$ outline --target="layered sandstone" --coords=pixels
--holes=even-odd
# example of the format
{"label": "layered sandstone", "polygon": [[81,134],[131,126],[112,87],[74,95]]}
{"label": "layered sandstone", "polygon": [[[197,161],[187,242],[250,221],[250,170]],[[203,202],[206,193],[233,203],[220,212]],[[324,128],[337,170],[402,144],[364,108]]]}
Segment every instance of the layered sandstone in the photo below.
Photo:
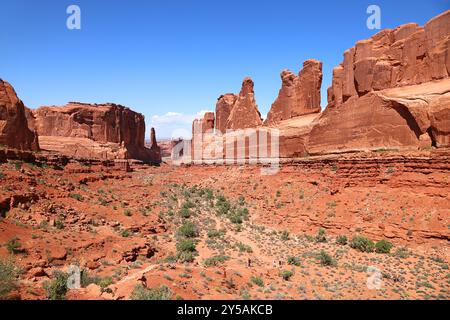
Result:
{"label": "layered sandstone", "polygon": [[423,28],[413,24],[404,25],[392,30],[383,30],[368,40],[359,41],[356,46],[344,52],[344,62],[333,70],[332,86],[328,91],[328,107],[316,122],[311,132],[307,149],[310,154],[341,152],[387,148],[412,149],[433,147],[450,147],[450,84],[448,64],[450,36],[450,10],[430,20]]}
{"label": "layered sandstone", "polygon": [[85,158],[116,159],[135,159],[150,163],[160,162],[160,155],[157,151],[157,144],[151,149],[146,149],[144,144],[145,128],[144,116],[120,105],[112,104],[89,104],[72,102],[62,107],[53,106],[43,107],[32,111],[29,117],[30,124],[39,133],[39,141],[43,149],[54,151],[70,156]]}
{"label": "layered sandstone", "polygon": [[336,107],[355,96],[362,96],[373,91],[378,91],[390,88],[419,84],[448,77],[450,73],[450,53],[449,49],[450,39],[450,10],[428,21],[426,25],[421,27],[413,23],[402,25],[395,29],[386,29],[376,34],[370,39],[357,42],[355,46],[344,52],[344,62],[334,69],[332,85],[329,90],[329,106]]}
{"label": "layered sandstone", "polygon": [[322,63],[316,60],[308,60],[303,63],[303,67],[298,76],[288,70],[284,70],[281,74],[282,85],[277,98],[272,105],[264,125],[275,125],[284,120],[288,120],[299,116],[321,112],[321,97],[320,93],[322,82]]}
{"label": "layered sandstone", "polygon": [[0,145],[23,150],[31,150],[35,151],[39,150],[39,146],[36,133],[30,130],[26,116],[27,110],[22,101],[18,97],[12,86],[7,82],[0,79]]}

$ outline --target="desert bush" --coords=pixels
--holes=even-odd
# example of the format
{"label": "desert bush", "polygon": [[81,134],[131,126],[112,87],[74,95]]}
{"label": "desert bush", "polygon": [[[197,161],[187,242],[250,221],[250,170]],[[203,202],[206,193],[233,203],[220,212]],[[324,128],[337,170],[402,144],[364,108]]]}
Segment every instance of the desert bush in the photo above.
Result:
{"label": "desert bush", "polygon": [[64,225],[62,221],[60,220],[56,220],[54,225],[56,229],[60,230],[64,229],[65,226]]}
{"label": "desert bush", "polygon": [[74,199],[81,202],[82,200],[83,202],[83,198],[82,195],[81,195],[77,193],[70,193],[70,195],[69,196]]}
{"label": "desert bush", "polygon": [[188,238],[194,238],[198,236],[198,231],[196,226],[193,222],[189,221],[186,221],[178,230],[178,234],[181,236]]}
{"label": "desert bush", "polygon": [[212,266],[216,266],[219,264],[224,262],[229,259],[229,257],[221,254],[219,255],[218,255],[205,259],[204,264],[208,267]]}
{"label": "desert bush", "polygon": [[252,276],[250,280],[251,280],[251,282],[260,287],[264,287],[264,280],[261,278],[256,276]]}
{"label": "desert bush", "polygon": [[389,254],[393,246],[391,242],[388,241],[383,239],[383,240],[378,241],[375,245],[375,251],[378,253],[383,254]]}
{"label": "desert bush", "polygon": [[336,264],[335,260],[325,251],[323,250],[322,249],[318,255],[318,259],[320,262],[322,266],[332,266],[336,265]]}
{"label": "desert bush", "polygon": [[146,288],[141,284],[137,284],[139,285],[136,285],[130,297],[132,301],[133,300],[170,300],[172,297],[172,292],[167,286],[163,285],[158,288]]}
{"label": "desert bush", "polygon": [[195,243],[191,240],[181,240],[181,241],[177,243],[177,251],[180,252],[194,252],[196,251],[196,247]]}
{"label": "desert bush", "polygon": [[346,236],[345,235],[341,235],[337,237],[336,242],[337,244],[342,245],[346,245],[348,242],[348,240]]}
{"label": "desert bush", "polygon": [[54,278],[53,280],[45,282],[44,284],[44,288],[46,292],[47,299],[52,300],[64,300],[66,294],[68,290],[67,286],[67,282],[70,275],[64,272],[58,271],[53,274]]}
{"label": "desert bush", "polygon": [[236,245],[240,252],[243,252],[252,253],[253,251],[251,247],[251,246],[243,244],[242,242],[238,242],[240,243],[236,243],[238,244]]}
{"label": "desert bush", "polygon": [[281,233],[281,237],[280,237],[282,241],[288,241],[290,238],[290,233],[288,231],[284,230]]}
{"label": "desert bush", "polygon": [[301,265],[300,260],[298,257],[293,256],[289,256],[287,260],[287,263],[290,265],[299,266]]}
{"label": "desert bush", "polygon": [[357,236],[353,237],[350,244],[351,248],[358,250],[362,252],[373,252],[374,250],[374,245],[373,241],[365,237],[361,236]]}
{"label": "desert bush", "polygon": [[179,216],[181,216],[181,217],[186,219],[190,218],[191,214],[190,209],[186,207],[182,207],[179,212]]}
{"label": "desert bush", "polygon": [[409,257],[409,253],[408,249],[404,247],[400,247],[395,251],[394,256],[401,259],[405,259]]}
{"label": "desert bush", "polygon": [[20,273],[19,269],[12,260],[0,260],[0,300],[5,299],[12,290],[16,288],[18,277]]}
{"label": "desert bush", "polygon": [[323,243],[327,241],[326,238],[326,230],[322,228],[320,228],[316,236],[315,240],[319,243]]}
{"label": "desert bush", "polygon": [[6,243],[6,247],[8,251],[10,254],[14,254],[19,253],[22,245],[21,244],[19,241],[19,238],[15,237],[11,239]]}
{"label": "desert bush", "polygon": [[95,275],[96,276],[91,276],[87,270],[82,270],[81,274],[81,278],[80,282],[82,287],[86,287],[91,284],[95,284],[99,286],[102,290],[103,291],[109,286],[113,283],[113,281],[112,277],[107,276],[103,277]]}
{"label": "desert bush", "polygon": [[220,237],[224,235],[224,231],[222,230],[215,230],[211,229],[213,230],[209,230],[207,234],[209,238],[215,238]]}
{"label": "desert bush", "polygon": [[280,272],[280,277],[284,279],[282,280],[289,281],[294,274],[292,271],[288,270],[284,270]]}
{"label": "desert bush", "polygon": [[124,230],[121,232],[121,236],[127,238],[125,237],[130,237],[131,235],[130,231],[128,230]]}

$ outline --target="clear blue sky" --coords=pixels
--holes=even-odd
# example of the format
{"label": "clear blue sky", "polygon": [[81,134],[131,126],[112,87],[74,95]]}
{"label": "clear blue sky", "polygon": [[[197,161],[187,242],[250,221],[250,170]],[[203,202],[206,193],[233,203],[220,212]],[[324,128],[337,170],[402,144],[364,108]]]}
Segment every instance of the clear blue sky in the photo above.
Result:
{"label": "clear blue sky", "polygon": [[[324,62],[324,77],[322,93],[322,105],[326,105],[326,88],[330,85],[332,68],[341,62],[343,52],[358,40],[368,38],[377,31],[366,28],[368,4],[380,5],[382,12],[382,28],[392,28],[407,22],[416,22],[422,25],[432,17],[450,8],[450,0],[391,1],[352,1],[248,0],[206,1],[134,0],[126,1],[104,0],[50,0],[36,1],[12,0],[2,2],[0,14],[0,77],[10,82],[28,107],[35,108],[44,105],[62,105],[69,101],[98,102],[113,102],[123,104],[145,115],[147,126],[156,125],[158,137],[170,136],[172,129],[189,128],[188,122],[199,110],[213,110],[218,96],[227,92],[238,92],[243,78],[248,75],[254,79],[257,103],[263,115],[267,113],[280,88],[279,72],[286,68],[298,72],[304,60],[311,57]],[[75,3],[81,7],[82,29],[70,31],[66,27],[66,7]]]}

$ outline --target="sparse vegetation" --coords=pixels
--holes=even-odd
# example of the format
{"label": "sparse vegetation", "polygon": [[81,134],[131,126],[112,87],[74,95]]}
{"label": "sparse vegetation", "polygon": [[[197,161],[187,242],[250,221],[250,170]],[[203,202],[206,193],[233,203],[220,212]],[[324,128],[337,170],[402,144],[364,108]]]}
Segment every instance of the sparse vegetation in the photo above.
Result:
{"label": "sparse vegetation", "polygon": [[393,246],[389,241],[385,240],[379,240],[375,245],[375,250],[377,253],[384,254],[389,254]]}
{"label": "sparse vegetation", "polygon": [[289,265],[300,266],[301,264],[300,259],[297,257],[293,256],[289,256],[287,260],[287,261]]}
{"label": "sparse vegetation", "polygon": [[322,266],[334,266],[336,265],[336,261],[325,251],[323,250],[322,249],[318,255],[318,259],[320,262]]}
{"label": "sparse vegetation", "polygon": [[229,259],[229,257],[221,254],[219,255],[218,255],[208,258],[204,261],[205,266],[209,267],[213,266],[217,266],[219,264],[224,262]]}
{"label": "sparse vegetation", "polygon": [[56,271],[53,275],[54,279],[50,281],[45,282],[44,284],[44,288],[46,292],[47,299],[52,300],[64,300],[67,292],[68,290],[67,286],[67,282],[69,277],[69,274],[60,271]]}
{"label": "sparse vegetation", "polygon": [[350,244],[351,248],[358,250],[362,252],[367,252],[369,253],[374,251],[375,246],[373,241],[365,237],[361,236],[356,236],[354,237],[353,237]]}
{"label": "sparse vegetation", "polygon": [[326,236],[326,230],[322,228],[320,228],[316,236],[315,240],[319,243],[323,243],[327,241]]}
{"label": "sparse vegetation", "polygon": [[336,238],[336,243],[340,245],[347,245],[348,241],[347,237],[345,235],[341,235]]}
{"label": "sparse vegetation", "polygon": [[253,276],[252,276],[250,280],[251,280],[251,282],[260,287],[264,287],[264,281],[261,277]]}
{"label": "sparse vegetation", "polygon": [[170,300],[172,297],[172,292],[168,287],[163,285],[158,288],[146,288],[141,284],[137,284],[139,285],[136,285],[130,297],[132,301],[133,300]]}
{"label": "sparse vegetation", "polygon": [[178,233],[180,236],[188,238],[194,238],[198,236],[198,230],[196,226],[193,222],[189,221],[187,221],[183,223],[183,225],[179,228]]}
{"label": "sparse vegetation", "polygon": [[17,284],[18,277],[20,273],[19,269],[16,265],[12,259],[6,260],[0,259],[0,300],[5,299],[12,290],[16,288]]}
{"label": "sparse vegetation", "polygon": [[293,271],[288,270],[284,270],[280,272],[280,276],[283,280],[288,281],[289,281],[294,274]]}
{"label": "sparse vegetation", "polygon": [[22,251],[21,250],[22,245],[19,241],[19,238],[15,237],[11,239],[6,243],[6,245],[7,251],[11,254],[16,254]]}

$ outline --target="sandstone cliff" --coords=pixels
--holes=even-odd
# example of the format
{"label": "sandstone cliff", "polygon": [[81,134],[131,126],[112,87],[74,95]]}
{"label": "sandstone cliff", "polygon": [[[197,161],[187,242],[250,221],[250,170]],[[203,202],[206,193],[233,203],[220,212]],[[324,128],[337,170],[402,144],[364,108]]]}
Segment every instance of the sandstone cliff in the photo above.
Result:
{"label": "sandstone cliff", "polygon": [[383,30],[368,40],[359,41],[356,46],[344,52],[344,62],[334,69],[332,85],[328,92],[328,107],[315,124],[309,138],[308,151],[313,154],[382,148],[400,148],[413,149],[431,147],[450,147],[450,70],[449,66],[450,58],[450,10],[430,20],[424,27],[409,23],[392,30]]}
{"label": "sandstone cliff", "polygon": [[39,141],[43,149],[59,152],[70,156],[107,159],[135,159],[150,163],[160,162],[161,158],[156,145],[151,149],[147,149],[144,144],[145,128],[144,116],[120,105],[112,104],[88,104],[72,102],[62,107],[50,106],[33,110],[29,117],[30,124],[37,132],[39,136]]}
{"label": "sandstone cliff", "polygon": [[285,70],[281,73],[282,85],[278,96],[276,100],[272,105],[264,125],[275,125],[284,120],[288,120],[300,116],[313,113],[318,113],[321,111],[320,96],[322,81],[322,63],[316,60],[308,60],[304,62],[303,67],[298,76],[291,71]]}
{"label": "sandstone cliff", "polygon": [[23,150],[30,150],[35,151],[39,150],[39,146],[36,133],[30,130],[26,116],[27,110],[22,101],[18,97],[12,86],[7,82],[0,79],[0,145]]}

